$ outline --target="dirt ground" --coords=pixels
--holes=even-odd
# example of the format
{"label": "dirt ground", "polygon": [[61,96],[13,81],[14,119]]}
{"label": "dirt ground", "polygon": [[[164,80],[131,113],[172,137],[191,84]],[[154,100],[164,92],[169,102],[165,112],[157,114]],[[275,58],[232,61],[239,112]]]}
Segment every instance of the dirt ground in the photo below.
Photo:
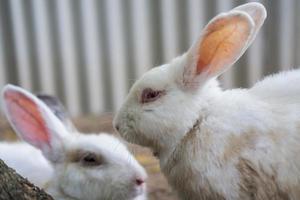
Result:
{"label": "dirt ground", "polygon": [[[175,193],[171,189],[161,172],[158,161],[147,148],[143,148],[139,146],[135,145],[129,144],[129,148],[133,153],[138,161],[144,166],[148,173],[149,177],[147,183],[147,187],[149,200],[177,200]],[[112,115],[103,115],[105,116],[97,117],[93,116],[83,117],[77,118],[73,120],[77,128],[81,131],[85,133],[95,133],[106,132],[114,134],[111,124],[112,120]],[[7,140],[11,141],[16,140],[16,137],[6,120],[2,117],[0,117],[0,140]]]}

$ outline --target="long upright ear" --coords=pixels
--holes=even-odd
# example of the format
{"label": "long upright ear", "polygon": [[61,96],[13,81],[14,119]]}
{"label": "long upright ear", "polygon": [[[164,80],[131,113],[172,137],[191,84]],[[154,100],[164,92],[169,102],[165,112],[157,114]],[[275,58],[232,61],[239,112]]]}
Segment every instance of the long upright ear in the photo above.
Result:
{"label": "long upright ear", "polygon": [[236,10],[234,9],[227,13],[223,13],[212,19],[204,29],[200,39],[195,43],[192,46],[186,55],[186,60],[183,71],[182,81],[184,88],[191,89],[197,89],[200,85],[204,83],[209,79],[217,76],[224,72],[240,58],[252,41],[258,30],[261,24],[257,27],[255,21],[256,17],[255,13],[261,13],[259,12],[251,12],[251,17],[246,11]]}
{"label": "long upright ear", "polygon": [[64,150],[64,146],[63,141],[69,134],[62,123],[58,119],[45,104],[36,97],[30,93],[19,87],[8,85],[3,88],[3,98],[4,108],[6,116],[13,128],[16,132],[20,138],[32,145],[42,150],[43,154],[52,162],[58,162],[62,157]]}
{"label": "long upright ear", "polygon": [[249,45],[250,45],[255,38],[256,35],[260,29],[264,22],[267,16],[267,13],[265,7],[261,4],[256,2],[252,2],[250,3],[244,4],[233,9],[234,10],[245,12],[251,17],[255,24],[255,26],[254,31],[250,40]]}
{"label": "long upright ear", "polygon": [[77,132],[77,130],[71,120],[69,113],[68,113],[63,105],[57,97],[51,95],[43,94],[37,94],[36,96],[46,104],[58,119],[62,122],[69,132]]}

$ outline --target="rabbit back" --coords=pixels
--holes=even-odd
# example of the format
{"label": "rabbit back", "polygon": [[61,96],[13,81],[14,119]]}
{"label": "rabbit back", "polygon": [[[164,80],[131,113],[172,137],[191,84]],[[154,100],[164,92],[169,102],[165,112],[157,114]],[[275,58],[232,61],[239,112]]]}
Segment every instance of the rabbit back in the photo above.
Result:
{"label": "rabbit back", "polygon": [[249,91],[252,94],[268,102],[270,102],[285,105],[295,104],[299,104],[300,100],[300,69],[295,69],[293,70],[285,71],[272,75],[270,75],[266,77],[261,81],[255,84]]}

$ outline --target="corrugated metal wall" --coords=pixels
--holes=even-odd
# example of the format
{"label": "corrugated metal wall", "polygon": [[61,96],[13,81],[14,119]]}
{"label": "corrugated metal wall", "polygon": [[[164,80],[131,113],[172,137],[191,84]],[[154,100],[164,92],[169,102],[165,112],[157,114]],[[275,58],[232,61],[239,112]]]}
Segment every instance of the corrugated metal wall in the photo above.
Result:
{"label": "corrugated metal wall", "polygon": [[[20,85],[32,91],[50,93],[59,96],[67,106],[73,115],[111,111],[115,110],[120,105],[132,83],[149,68],[167,62],[174,57],[183,53],[199,35],[203,26],[216,14],[247,2],[247,0],[82,0],[0,0],[0,88],[7,82]],[[299,51],[300,47],[300,12],[300,1],[294,0],[262,0],[268,11],[268,18],[263,28],[252,46],[233,68],[220,78],[226,88],[250,86],[264,75],[300,65]]]}

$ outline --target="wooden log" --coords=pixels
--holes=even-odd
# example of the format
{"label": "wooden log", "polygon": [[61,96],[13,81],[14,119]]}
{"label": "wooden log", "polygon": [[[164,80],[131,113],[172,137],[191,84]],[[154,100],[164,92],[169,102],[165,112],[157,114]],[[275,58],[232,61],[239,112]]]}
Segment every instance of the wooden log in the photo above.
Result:
{"label": "wooden log", "polygon": [[14,170],[10,168],[1,160],[0,161],[0,200],[52,200],[54,199],[43,190],[35,186],[26,179],[22,177],[18,174]]}

